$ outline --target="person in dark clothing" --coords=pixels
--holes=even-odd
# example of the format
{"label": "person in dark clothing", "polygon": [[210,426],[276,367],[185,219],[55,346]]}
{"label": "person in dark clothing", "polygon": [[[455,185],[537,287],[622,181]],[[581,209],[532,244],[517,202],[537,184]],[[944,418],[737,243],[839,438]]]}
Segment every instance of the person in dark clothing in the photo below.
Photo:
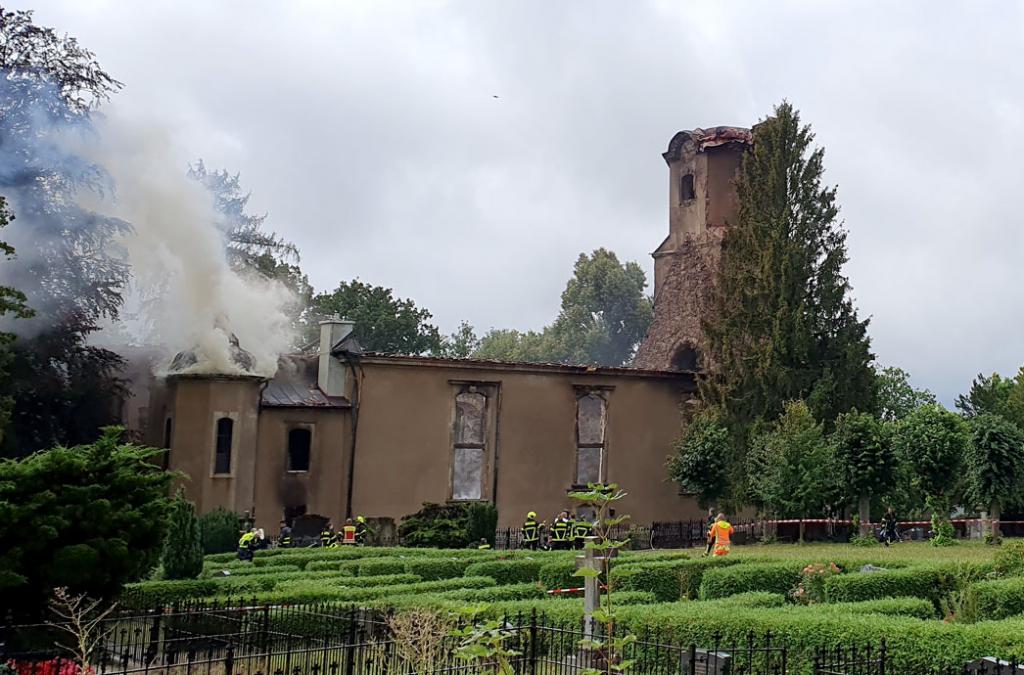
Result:
{"label": "person in dark clothing", "polygon": [[881,539],[885,546],[889,546],[892,543],[900,541],[897,529],[897,519],[892,507],[889,507],[882,519],[882,528]]}
{"label": "person in dark clothing", "polygon": [[282,520],[280,523],[280,529],[278,541],[278,547],[283,548],[292,548],[292,528],[288,526],[286,521]]}

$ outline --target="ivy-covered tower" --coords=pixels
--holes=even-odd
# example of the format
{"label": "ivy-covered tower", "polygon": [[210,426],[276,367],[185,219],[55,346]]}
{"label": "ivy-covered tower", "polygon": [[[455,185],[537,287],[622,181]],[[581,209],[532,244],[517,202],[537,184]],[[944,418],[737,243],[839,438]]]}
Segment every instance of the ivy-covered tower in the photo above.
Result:
{"label": "ivy-covered tower", "polygon": [[702,369],[704,339],[700,321],[708,307],[715,270],[720,260],[721,244],[725,229],[735,220],[738,204],[734,182],[745,150],[753,143],[751,129],[719,125],[715,128],[680,131],[671,140],[663,156],[669,168],[669,234],[655,252],[654,317],[647,335],[639,348],[635,362],[636,367],[645,369],[695,371]]}

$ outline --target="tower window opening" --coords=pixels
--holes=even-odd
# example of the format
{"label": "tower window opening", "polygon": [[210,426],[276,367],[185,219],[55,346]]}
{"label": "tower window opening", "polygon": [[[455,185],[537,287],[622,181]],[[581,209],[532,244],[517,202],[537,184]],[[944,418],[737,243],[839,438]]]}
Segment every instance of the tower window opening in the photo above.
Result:
{"label": "tower window opening", "polygon": [[694,182],[694,175],[691,173],[687,173],[680,178],[680,202],[684,203],[692,200],[696,198]]}
{"label": "tower window opening", "polygon": [[672,360],[672,369],[682,371],[695,372],[701,370],[701,360],[699,351],[690,345],[682,345],[676,352]]}

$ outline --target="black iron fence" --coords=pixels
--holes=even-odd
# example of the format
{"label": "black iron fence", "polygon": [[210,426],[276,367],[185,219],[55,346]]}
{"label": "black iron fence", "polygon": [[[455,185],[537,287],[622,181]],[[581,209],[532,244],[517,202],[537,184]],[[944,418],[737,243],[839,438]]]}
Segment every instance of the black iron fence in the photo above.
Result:
{"label": "black iron fence", "polygon": [[[452,634],[460,622],[428,613],[419,618],[330,604],[291,606],[239,606],[231,605],[183,606],[150,612],[113,614],[101,622],[87,663],[93,675],[327,675],[384,674],[395,675],[490,672],[485,658],[472,661],[459,656],[461,638]],[[715,636],[705,645],[681,644],[668,635],[649,631],[624,648],[619,658],[633,661],[629,671],[638,675],[706,673],[786,674],[788,649],[769,634],[731,641]],[[570,675],[606,665],[610,654],[603,647],[584,646],[589,638],[611,644],[601,625],[550,621],[545,615],[534,613],[506,616],[496,624],[501,649],[516,674]],[[73,643],[59,627],[44,624],[0,626],[0,670],[5,666],[17,675],[80,675],[70,648]]]}
{"label": "black iron fence", "polygon": [[[289,606],[270,606],[228,602],[222,605],[186,605],[146,612],[122,612],[110,615],[97,626],[88,659],[87,675],[426,675],[492,672],[494,656],[468,660],[459,655],[462,638],[452,633],[466,623],[428,612],[395,614],[330,603]],[[892,663],[884,641],[878,645],[840,644],[807,652],[799,645],[796,651],[770,633],[748,634],[739,640],[713,635],[703,643],[682,643],[667,631],[647,630],[626,646],[618,658],[632,662],[627,672],[637,675],[781,675],[810,672],[814,675],[899,675],[911,672]],[[491,628],[513,671],[525,675],[575,675],[589,668],[603,669],[611,656],[605,648],[586,643],[590,638],[608,645],[616,635],[607,636],[602,625],[559,621],[533,612],[505,616]],[[0,673],[7,675],[83,675],[72,649],[75,641],[60,627],[44,623],[27,625],[0,625]],[[1024,675],[1024,666],[987,657],[949,670],[913,670],[914,675]]]}

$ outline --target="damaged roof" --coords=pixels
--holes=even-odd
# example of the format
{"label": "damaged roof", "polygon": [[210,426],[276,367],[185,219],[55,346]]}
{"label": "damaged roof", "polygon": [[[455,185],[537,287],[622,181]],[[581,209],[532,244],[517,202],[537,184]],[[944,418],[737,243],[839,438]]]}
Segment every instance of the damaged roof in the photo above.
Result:
{"label": "damaged roof", "polygon": [[715,147],[731,143],[739,143],[750,146],[753,142],[753,133],[751,129],[743,127],[727,126],[719,126],[706,129],[698,128],[691,130],[686,130],[676,133],[671,140],[667,150],[663,155],[667,163],[679,159],[688,143],[698,152],[702,152],[708,148]]}
{"label": "damaged roof", "polygon": [[361,360],[371,361],[377,360],[406,365],[433,365],[443,367],[454,367],[499,370],[527,370],[571,373],[585,375],[610,375],[667,378],[693,378],[694,372],[675,370],[652,370],[628,367],[621,367],[590,365],[570,365],[559,363],[545,363],[517,362],[488,359],[439,357],[416,355],[404,355],[375,352],[365,352],[360,355]]}
{"label": "damaged roof", "polygon": [[347,408],[352,406],[345,397],[329,397],[320,390],[317,384],[317,373],[318,361],[315,355],[285,355],[280,358],[278,371],[263,390],[261,398],[261,407],[332,408]]}

